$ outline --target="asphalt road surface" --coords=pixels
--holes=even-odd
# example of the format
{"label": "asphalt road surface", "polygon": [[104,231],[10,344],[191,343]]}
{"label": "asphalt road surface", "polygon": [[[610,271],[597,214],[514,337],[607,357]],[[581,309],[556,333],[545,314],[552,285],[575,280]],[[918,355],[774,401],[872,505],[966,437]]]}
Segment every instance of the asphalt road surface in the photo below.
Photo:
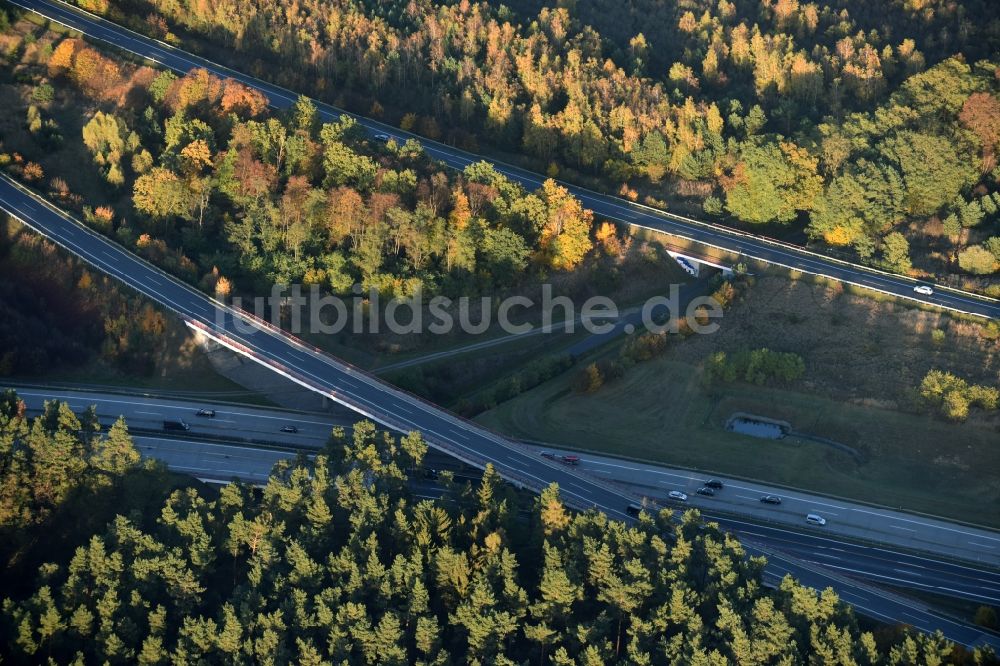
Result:
{"label": "asphalt road surface", "polygon": [[[912,291],[918,281],[870,269],[816,254],[795,246],[666,213],[619,198],[564,183],[573,194],[598,215],[635,226],[659,231],[765,262],[878,290],[904,298],[931,304],[947,309],[994,318],[1000,317],[1000,301],[949,288],[937,287],[933,295],[925,296]],[[184,73],[195,67],[201,67],[218,75],[235,79],[264,93],[275,108],[287,108],[297,100],[296,93],[247,75],[130,31],[109,21],[74,9],[55,0],[10,0],[12,4],[22,7],[89,36],[148,59],[177,72]],[[399,141],[417,139],[429,155],[456,169],[463,169],[470,164],[481,161],[482,157],[436,142],[428,140],[371,119],[347,114],[354,117],[373,134],[384,134]],[[538,174],[500,162],[492,161],[498,171],[530,188],[538,188],[545,178]],[[316,102],[322,120],[331,120],[347,113],[332,106]]]}
{"label": "asphalt road surface", "polygon": [[[237,442],[205,441],[205,437],[220,438],[227,436],[247,440],[268,438],[279,444],[308,449],[321,447],[333,425],[343,425],[326,416],[223,403],[190,402],[165,398],[30,387],[14,387],[25,402],[30,416],[40,413],[46,399],[62,400],[78,413],[94,405],[101,423],[107,427],[122,414],[134,428],[160,429],[163,419],[184,420],[191,425],[191,431],[164,435],[135,434],[136,446],[144,456],[164,461],[170,468],[210,482],[225,482],[235,478],[258,484],[264,483],[275,462],[297,456],[296,450],[263,448]],[[864,581],[929,592],[982,604],[1000,604],[1000,571],[977,568],[939,559],[866,546],[815,533],[717,515],[707,509],[704,514],[745,541],[756,542],[769,549],[771,558],[789,555],[808,565],[818,565]],[[876,596],[867,590],[843,590],[845,600],[870,606]],[[456,467],[454,460],[433,451],[428,457],[427,465],[441,469]],[[618,481],[644,483],[647,478],[627,468]],[[295,424],[300,432],[293,434],[279,432],[280,425]],[[592,466],[606,458],[587,456],[582,464]],[[197,410],[214,409],[215,417],[197,417]],[[723,492],[738,490],[729,479]],[[689,489],[687,485],[673,481],[676,488]],[[701,478],[686,472],[688,481]],[[434,487],[421,496],[433,496]],[[678,503],[673,505],[680,510],[686,505]],[[769,579],[775,580],[776,574],[768,573]]]}
{"label": "asphalt road surface", "polygon": [[[576,454],[581,456],[581,465],[591,473],[615,480],[626,479],[639,492],[654,498],[665,497],[670,490],[678,490],[688,494],[689,504],[705,511],[718,510],[744,515],[753,519],[786,523],[789,527],[817,532],[831,532],[843,536],[965,560],[996,568],[1000,566],[1000,532],[956,523],[936,518],[876,507],[794,490],[777,488],[761,483],[718,476],[713,477],[724,482],[725,488],[709,498],[695,493],[711,475],[687,470],[550,447],[543,447],[557,455]],[[804,515],[815,512],[827,519],[827,526],[820,528],[807,528],[804,524]],[[779,496],[782,503],[777,506],[760,503],[760,498],[768,494]]]}
{"label": "asphalt road surface", "polygon": [[[693,506],[709,514],[721,512],[774,526],[781,532],[809,533],[836,540],[847,538],[908,550],[925,552],[936,558],[965,560],[980,569],[1000,569],[1000,532],[963,525],[945,520],[866,505],[740,479],[716,476],[726,486],[710,498],[695,493],[709,476],[694,471],[533,444],[521,446],[540,458],[543,449],[558,456],[572,454],[581,456],[581,470],[630,487],[634,493],[662,500],[670,490],[681,490],[690,497],[684,506]],[[327,441],[333,426],[351,427],[355,419],[273,408],[186,399],[31,386],[14,386],[32,415],[40,412],[46,399],[65,401],[78,413],[94,404],[102,425],[109,426],[120,416],[125,416],[132,430],[161,431],[164,420],[185,421],[191,429],[183,434],[195,440],[201,435],[220,440],[283,445],[300,448],[321,448]],[[803,519],[807,513],[819,513],[829,520],[822,529],[806,526]],[[761,503],[759,497],[770,494],[780,496],[782,503],[777,506]],[[202,408],[214,411],[215,417],[199,416],[197,412]],[[295,425],[296,433],[281,432],[282,426]],[[430,458],[427,465],[434,467],[439,463]],[[451,458],[442,456],[445,467]]]}
{"label": "asphalt road surface", "polygon": [[[249,317],[224,307],[88,229],[5,177],[0,180],[0,208],[98,268],[181,316],[195,330],[300,383],[394,430],[419,430],[429,443],[468,463],[481,466],[490,461],[508,481],[536,490],[557,482],[564,502],[576,508],[597,508],[615,519],[629,520],[624,509],[635,497],[623,489],[574,472],[562,464],[542,460],[502,437],[380,381],[289,336],[252,321]],[[769,556],[769,575],[779,577],[787,573],[816,588],[833,587],[862,612],[877,617],[910,623],[923,631],[940,629],[948,638],[967,645],[985,642],[1000,646],[1000,640],[973,627],[935,615],[919,604],[896,598],[809,565],[747,544],[748,553]],[[877,275],[852,267],[840,267],[828,260],[791,255],[789,249],[777,250],[758,240],[744,240],[710,227],[693,227],[602,196],[577,192],[597,214],[648,226],[672,226],[687,236],[698,234],[732,244],[747,255],[742,246],[760,255],[774,252],[776,260],[786,256],[801,271],[816,263],[825,275],[840,269],[846,277],[877,281],[895,294],[912,296],[912,283],[894,277]],[[102,21],[86,19],[60,5],[38,1],[23,5],[93,36],[157,60],[182,71],[198,65],[247,82],[247,78],[153,42]],[[963,295],[938,292],[930,301],[991,316],[1000,315],[1000,305]],[[429,153],[459,167],[475,159],[426,143]],[[270,96],[276,105],[290,105],[295,95],[249,80]],[[328,119],[334,112],[328,106],[320,110]],[[851,594],[868,601],[852,602]]]}

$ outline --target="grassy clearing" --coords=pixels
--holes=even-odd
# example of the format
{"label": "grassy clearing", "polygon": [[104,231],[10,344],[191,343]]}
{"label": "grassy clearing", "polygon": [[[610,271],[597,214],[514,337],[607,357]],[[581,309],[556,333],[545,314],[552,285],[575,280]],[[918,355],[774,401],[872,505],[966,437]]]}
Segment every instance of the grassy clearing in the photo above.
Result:
{"label": "grassy clearing", "polygon": [[[729,310],[718,334],[679,341],[665,357],[633,368],[623,378],[588,396],[572,393],[572,371],[481,415],[482,422],[512,435],[625,456],[753,478],[846,497],[1000,527],[1000,433],[997,416],[979,416],[957,425],[907,411],[913,401],[912,390],[929,367],[945,369],[975,381],[998,382],[998,343],[980,337],[978,324],[950,320],[947,316],[870,301],[832,287],[767,277],[759,281],[749,296]],[[794,387],[786,389],[734,384],[708,389],[701,378],[701,362],[712,350],[730,349],[764,347],[803,354],[807,364],[806,378]],[[796,441],[770,442],[725,432],[725,420],[738,410],[790,421],[797,430],[838,440],[865,453],[863,464],[821,445]],[[943,329],[944,339],[931,333]]]}

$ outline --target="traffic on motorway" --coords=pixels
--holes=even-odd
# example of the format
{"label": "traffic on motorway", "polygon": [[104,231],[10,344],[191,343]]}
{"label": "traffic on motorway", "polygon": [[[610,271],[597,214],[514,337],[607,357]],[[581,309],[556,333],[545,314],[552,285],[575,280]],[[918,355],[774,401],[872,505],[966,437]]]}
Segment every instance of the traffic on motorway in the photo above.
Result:
{"label": "traffic on motorway", "polygon": [[[351,424],[322,414],[297,413],[279,409],[226,404],[203,406],[191,401],[157,397],[20,386],[16,388],[30,413],[41,413],[46,400],[61,400],[79,413],[93,405],[102,424],[109,425],[121,415],[140,429],[155,431],[161,418],[191,419],[191,430],[168,437],[142,433],[135,438],[142,455],[164,461],[173,469],[216,483],[236,478],[262,484],[276,461],[296,456],[295,449],[321,447],[333,426]],[[721,513],[706,503],[701,506],[707,517],[744,539],[750,539],[811,564],[821,565],[861,579],[963,599],[977,603],[1000,603],[1000,570],[955,562],[934,554],[922,555],[857,543],[832,532],[821,534],[802,531],[798,520],[786,527],[773,520],[782,514],[759,514],[745,519],[733,512]],[[743,482],[702,476],[650,466],[650,471],[671,475],[677,488],[696,487],[695,495],[752,502],[757,488],[748,488]],[[634,485],[636,493],[644,493],[643,479],[616,459],[544,449],[538,455],[573,467],[600,468],[601,463],[617,464],[615,482]],[[479,473],[442,453],[430,453],[419,476],[425,489],[441,489],[435,483],[441,470],[448,469],[458,478],[476,481]],[[284,437],[274,427],[275,423],[293,422],[302,426],[302,437]],[[781,496],[765,493],[756,500],[766,507],[781,507]],[[244,444],[259,438],[265,432],[279,449]],[[823,501],[793,494],[791,502]],[[631,504],[629,513],[639,515],[641,504]],[[684,498],[676,506],[687,504],[688,494],[678,491]],[[850,522],[851,516],[845,515],[842,522]]]}
{"label": "traffic on motorway", "polygon": [[[210,299],[87,228],[7,178],[0,181],[0,205],[7,212],[111,276],[177,313],[197,334],[218,343],[393,430],[422,432],[428,443],[475,467],[493,464],[503,476],[515,484],[535,491],[556,482],[566,503],[579,509],[598,508],[613,518],[627,520],[637,495],[562,462],[546,459],[502,437],[395,388],[284,333]],[[898,296],[984,316],[996,317],[1000,310],[997,302],[939,288],[928,295],[915,292],[912,281],[846,264],[795,248],[646,209],[614,198],[570,186],[570,190],[599,215],[666,232],[763,261],[881,290]],[[769,556],[768,575],[776,578],[789,573],[810,586],[835,588],[848,600],[855,595],[857,609],[875,616],[905,620],[924,630],[940,629],[954,640],[967,644],[997,641],[975,628],[938,616],[920,604],[904,600],[749,541],[747,552]],[[277,106],[292,104],[295,95],[138,36],[107,22],[71,11],[62,5],[42,0],[33,0],[20,5],[182,72],[198,65],[262,89]],[[426,152],[454,167],[461,168],[477,158],[431,142],[423,142]],[[527,184],[540,184],[538,175],[500,164],[497,169]],[[369,128],[395,138],[403,133],[362,119]],[[319,107],[327,120],[339,113],[336,109]]]}

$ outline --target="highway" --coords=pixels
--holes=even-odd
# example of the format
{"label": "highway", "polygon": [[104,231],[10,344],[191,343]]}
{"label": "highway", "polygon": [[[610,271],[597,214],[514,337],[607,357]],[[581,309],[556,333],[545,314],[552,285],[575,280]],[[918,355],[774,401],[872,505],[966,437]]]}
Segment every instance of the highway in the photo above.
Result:
{"label": "highway", "polygon": [[[763,262],[876,290],[902,298],[934,305],[945,309],[992,318],[1000,317],[1000,300],[987,298],[959,290],[938,286],[933,295],[923,296],[912,291],[919,281],[827,257],[793,245],[672,214],[566,183],[562,183],[597,215],[634,226],[657,231]],[[297,93],[256,78],[131,31],[114,23],[54,0],[9,0],[12,4],[36,13],[48,19],[147,59],[181,74],[197,67],[237,80],[266,94],[273,107],[280,109],[290,107],[298,97]],[[463,169],[470,164],[481,161],[483,157],[421,137],[369,118],[349,113],[327,104],[315,102],[323,121],[333,120],[342,115],[350,115],[373,134],[383,133],[399,141],[410,139],[419,141],[428,155],[455,169]],[[489,160],[498,171],[532,189],[539,187],[545,178],[527,170],[495,160]]]}
{"label": "highway", "polygon": [[[0,179],[0,208],[84,260],[180,316],[195,331],[393,430],[421,432],[428,443],[468,464],[481,468],[489,461],[510,482],[535,491],[556,482],[565,504],[580,509],[597,508],[613,519],[630,520],[624,508],[636,498],[629,491],[556,462],[545,460],[503,437],[389,385],[286,334],[214,300],[151,265],[93,231],[6,177]],[[788,574],[815,588],[832,587],[861,612],[876,618],[909,623],[923,631],[941,630],[949,639],[968,645],[987,643],[1000,647],[1000,638],[982,633],[980,629],[935,615],[921,604],[889,595],[881,591],[749,542],[745,546],[748,552],[769,557],[768,574],[772,579]],[[96,19],[86,19],[58,4],[34,1],[23,6],[40,11],[58,21],[142,55],[171,60],[164,65],[183,71],[198,65],[257,86],[281,105],[291,104],[295,95],[245,78],[156,43]],[[596,199],[584,193],[583,200],[602,216],[617,210],[623,218],[649,217],[650,224],[675,225],[686,233],[695,228],[603,197]],[[991,317],[1000,313],[998,305],[959,294],[940,294],[936,297]],[[747,241],[711,227],[697,227],[698,233],[713,234],[729,242],[750,243],[751,249],[769,247],[759,239]],[[893,281],[887,285],[905,296],[913,286],[898,278],[871,275],[865,279]],[[446,151],[453,167],[476,159]],[[799,261],[823,262],[823,270],[836,265],[825,259],[807,259],[805,254]],[[447,150],[424,142],[429,152]],[[328,118],[337,111],[325,107],[320,110]],[[852,278],[859,269],[851,268],[847,276]]]}
{"label": "highway", "polygon": [[[638,497],[624,487],[611,484],[554,461],[550,461],[501,436],[443,410],[321,352],[284,333],[221,304],[148,263],[90,229],[5,176],[0,179],[0,208],[97,268],[179,315],[193,330],[389,428],[400,431],[420,431],[429,444],[470,465],[482,468],[488,461],[511,483],[537,491],[551,483],[558,483],[564,503],[578,509],[597,508],[613,519],[630,520],[624,509]],[[767,556],[769,581],[788,574],[817,589],[831,587],[862,613],[883,620],[903,621],[925,631],[941,630],[949,639],[968,645],[987,643],[1000,649],[1000,637],[983,633],[981,629],[934,614],[925,605],[898,597],[747,540],[744,546],[749,554]]]}
{"label": "highway", "polygon": [[[542,449],[557,456],[573,454],[580,456],[580,470],[629,487],[634,493],[662,500],[670,490],[684,491],[690,499],[683,505],[695,507],[708,514],[722,513],[772,525],[786,532],[822,534],[829,540],[851,539],[892,548],[925,553],[937,559],[963,560],[985,570],[1000,570],[1000,532],[934,518],[737,478],[714,475],[726,485],[711,498],[695,494],[709,476],[690,470],[531,443],[521,446],[542,460]],[[323,414],[220,402],[124,393],[26,385],[9,385],[17,391],[31,415],[40,414],[45,400],[56,399],[66,403],[78,414],[92,405],[105,428],[123,415],[133,430],[161,432],[164,420],[185,421],[190,427],[187,437],[312,449],[324,446],[334,426],[350,427],[355,420]],[[829,519],[826,527],[814,529],[803,524],[806,513],[818,513]],[[454,460],[444,455],[429,457],[428,467],[454,467]],[[783,501],[777,506],[759,502],[761,495],[778,494]],[[198,416],[201,408],[213,410],[215,417]],[[297,433],[281,432],[282,426],[295,425]]]}
{"label": "highway", "polygon": [[[326,415],[224,403],[186,401],[159,397],[12,385],[25,403],[30,417],[41,413],[45,400],[56,399],[66,403],[78,414],[93,405],[101,423],[106,427],[123,415],[137,433],[139,429],[160,430],[164,419],[184,420],[192,426],[188,432],[165,434],[133,434],[138,449],[146,457],[160,459],[172,469],[212,482],[224,482],[236,477],[257,484],[265,482],[269,471],[278,460],[295,457],[295,449],[320,449],[334,425],[351,425]],[[758,504],[759,494],[769,489],[753,487],[750,505],[762,511],[750,520],[719,514],[710,509],[716,498],[704,500],[700,506],[706,517],[745,540],[755,541],[774,552],[788,554],[805,563],[821,566],[870,583],[924,591],[977,603],[1000,605],[1000,570],[965,565],[945,559],[858,544],[833,533],[825,535],[803,530],[799,520],[789,529],[773,521],[795,499],[783,492],[785,502],[780,508]],[[675,479],[672,487],[692,492],[701,477],[688,472],[680,472],[586,454],[580,464],[599,469],[604,462],[617,472],[614,480],[645,493],[649,475],[659,472]],[[469,472],[449,457],[431,450],[425,463],[428,468]],[[726,479],[726,488],[718,494],[721,499],[731,491],[737,501],[745,489],[739,483]],[[244,443],[249,440],[268,441],[287,448],[262,448]],[[441,489],[421,481],[421,497],[432,496]],[[280,425],[295,424],[300,432],[294,434],[279,432]],[[215,417],[197,417],[198,409],[213,409]],[[790,511],[797,520],[809,506]],[[738,512],[746,512],[745,507],[729,505]],[[705,499],[692,495],[693,502]]]}

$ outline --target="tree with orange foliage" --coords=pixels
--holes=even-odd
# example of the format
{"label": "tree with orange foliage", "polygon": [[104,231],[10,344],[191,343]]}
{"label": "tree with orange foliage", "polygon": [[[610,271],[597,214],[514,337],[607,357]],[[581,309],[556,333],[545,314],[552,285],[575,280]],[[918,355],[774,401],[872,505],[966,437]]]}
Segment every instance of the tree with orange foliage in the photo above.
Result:
{"label": "tree with orange foliage", "polygon": [[55,48],[48,62],[48,67],[50,75],[54,76],[66,73],[72,67],[73,59],[77,45],[77,40],[73,39],[65,39]]}
{"label": "tree with orange foliage", "polygon": [[226,79],[223,84],[223,88],[220,106],[223,113],[235,112],[248,117],[254,117],[259,115],[267,109],[268,103],[268,98],[256,90],[252,89],[233,79]]}
{"label": "tree with orange foliage", "polygon": [[181,161],[185,171],[190,174],[199,174],[203,169],[212,165],[213,159],[211,150],[207,143],[204,139],[196,139],[185,146],[180,152]]}
{"label": "tree with orange foliage", "polygon": [[453,208],[449,216],[449,224],[457,230],[464,230],[469,224],[472,219],[472,215],[468,198],[461,187],[456,187],[453,192]]}
{"label": "tree with orange foliage", "polygon": [[1000,101],[993,95],[983,92],[978,92],[969,96],[963,105],[959,118],[961,124],[974,133],[980,141],[982,146],[983,160],[982,168],[983,172],[991,170],[996,162],[995,154],[1000,141]]}
{"label": "tree with orange foliage", "polygon": [[325,221],[330,245],[338,245],[350,236],[355,238],[359,235],[358,230],[362,227],[366,213],[364,201],[358,192],[351,188],[346,186],[332,189],[328,196]]}
{"label": "tree with orange foliage", "polygon": [[623,248],[622,244],[617,235],[617,227],[613,222],[604,221],[598,228],[595,235],[598,242],[607,254],[613,256],[617,256],[621,254]]}
{"label": "tree with orange foliage", "polygon": [[41,181],[44,177],[44,172],[41,166],[35,162],[29,162],[24,165],[22,173],[24,180],[31,182]]}

